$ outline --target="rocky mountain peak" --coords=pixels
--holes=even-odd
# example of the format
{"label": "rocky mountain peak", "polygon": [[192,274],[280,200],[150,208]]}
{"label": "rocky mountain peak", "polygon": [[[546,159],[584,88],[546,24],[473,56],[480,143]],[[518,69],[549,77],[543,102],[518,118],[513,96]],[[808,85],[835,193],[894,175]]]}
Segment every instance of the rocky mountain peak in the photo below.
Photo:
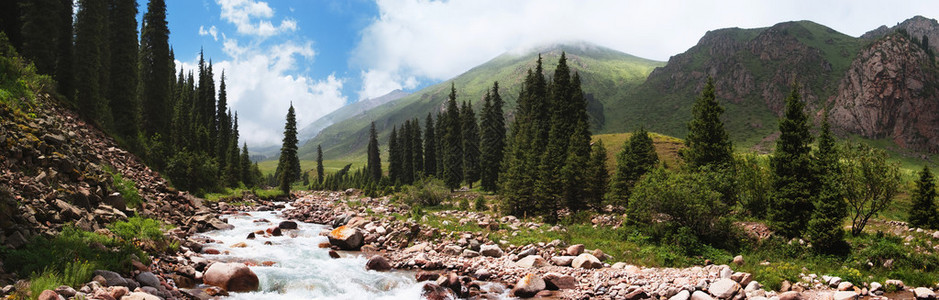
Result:
{"label": "rocky mountain peak", "polygon": [[892,27],[883,26],[868,32],[861,36],[862,39],[867,39],[872,40],[880,38],[901,29],[905,30],[910,36],[920,41],[924,35],[929,38],[929,45],[930,45],[934,52],[939,52],[939,23],[937,20],[920,16],[915,16]]}

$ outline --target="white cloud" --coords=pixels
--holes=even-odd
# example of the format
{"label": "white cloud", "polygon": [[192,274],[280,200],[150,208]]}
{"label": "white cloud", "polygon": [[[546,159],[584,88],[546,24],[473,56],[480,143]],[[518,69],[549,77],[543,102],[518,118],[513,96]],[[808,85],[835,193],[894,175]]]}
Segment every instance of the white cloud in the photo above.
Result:
{"label": "white cloud", "polygon": [[302,75],[294,74],[298,58],[310,61],[314,58],[315,53],[310,42],[299,44],[290,41],[268,47],[252,45],[243,46],[233,39],[227,39],[223,50],[234,59],[214,63],[213,67],[216,77],[216,84],[220,82],[221,70],[225,71],[228,100],[233,110],[239,112],[239,127],[242,139],[252,146],[263,146],[277,144],[281,141],[285,118],[289,105],[293,104],[296,111],[298,127],[302,127],[345,104],[346,98],[341,92],[344,80],[331,75],[324,79],[318,80]]}
{"label": "white cloud", "polygon": [[796,20],[811,20],[855,37],[881,25],[891,25],[918,14],[933,18],[939,9],[939,2],[924,0],[906,2],[902,5],[887,5],[877,0],[847,1],[763,1],[741,0],[706,2],[674,0],[648,1],[594,0],[525,0],[511,1],[489,0],[461,0],[439,1],[417,0],[377,0],[380,15],[361,32],[361,39],[351,58],[352,63],[367,70],[360,73],[364,84],[359,96],[364,98],[378,96],[418,79],[435,81],[449,79],[504,52],[552,43],[570,41],[587,41],[642,57],[663,61],[691,47],[709,30],[731,27],[749,28],[770,26],[780,22]]}
{"label": "white cloud", "polygon": [[207,30],[203,27],[205,26],[200,26],[199,30],[199,34],[200,36],[204,36],[211,35],[215,41],[218,41],[218,29],[213,25]]}
{"label": "white cloud", "polygon": [[295,20],[288,18],[281,20],[279,25],[275,26],[270,19],[274,16],[274,10],[269,6],[267,2],[247,0],[216,0],[221,8],[221,18],[235,25],[239,34],[252,35],[262,37],[269,37],[284,32],[297,31],[297,23]]}

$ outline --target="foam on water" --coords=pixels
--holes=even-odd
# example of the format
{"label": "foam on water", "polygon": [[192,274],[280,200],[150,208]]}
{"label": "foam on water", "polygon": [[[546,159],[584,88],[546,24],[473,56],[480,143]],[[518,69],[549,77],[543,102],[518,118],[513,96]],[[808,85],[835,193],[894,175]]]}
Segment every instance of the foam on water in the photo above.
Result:
{"label": "foam on water", "polygon": [[[249,233],[276,226],[283,220],[274,212],[251,212],[249,216],[228,216],[228,222],[236,227],[234,229],[208,232],[204,235],[222,242],[204,245],[229,254],[211,255],[204,256],[210,260],[227,261],[240,261],[249,260],[259,264],[265,261],[276,262],[272,267],[252,266],[251,269],[258,275],[260,282],[260,291],[249,293],[232,293],[229,299],[419,299],[422,285],[417,283],[412,274],[405,272],[378,272],[365,270],[366,257],[359,255],[348,255],[339,259],[331,259],[328,254],[329,249],[318,248],[319,243],[328,242],[327,238],[318,234],[328,228],[322,225],[297,222],[299,230],[284,230],[284,236],[276,237],[264,237],[259,234],[255,240],[245,239]],[[230,247],[239,242],[247,243],[247,247],[241,248]],[[253,222],[262,218],[271,222]],[[263,245],[268,240],[274,245]]]}

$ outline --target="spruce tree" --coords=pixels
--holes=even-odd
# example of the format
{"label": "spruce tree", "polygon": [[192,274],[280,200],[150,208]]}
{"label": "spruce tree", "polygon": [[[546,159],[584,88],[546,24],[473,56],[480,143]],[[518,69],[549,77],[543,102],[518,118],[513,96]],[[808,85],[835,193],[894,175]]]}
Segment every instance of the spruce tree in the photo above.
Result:
{"label": "spruce tree", "polygon": [[378,142],[377,139],[377,133],[374,122],[372,122],[370,127],[369,140],[367,148],[367,156],[368,158],[367,163],[368,173],[370,178],[373,182],[377,182],[381,179],[382,175],[381,161]]}
{"label": "spruce tree", "polygon": [[484,97],[484,104],[481,125],[482,129],[480,147],[481,152],[480,156],[481,166],[481,185],[484,191],[495,191],[504,158],[504,152],[506,140],[505,123],[503,112],[503,103],[498,91],[498,82],[494,82],[492,90],[487,92]]}
{"label": "spruce tree", "polygon": [[818,148],[815,155],[816,173],[821,182],[819,190],[814,201],[814,208],[806,230],[806,236],[816,250],[825,253],[834,253],[841,249],[845,249],[844,245],[842,225],[847,213],[842,182],[842,169],[839,161],[839,157],[831,131],[826,112],[818,139]]}
{"label": "spruce tree", "polygon": [[785,114],[779,124],[780,136],[777,142],[775,151],[770,161],[774,176],[775,200],[771,202],[769,214],[772,227],[780,234],[787,237],[797,237],[801,235],[809,220],[813,206],[812,197],[817,189],[817,178],[812,167],[812,159],[810,155],[812,136],[809,130],[808,117],[804,110],[805,105],[800,96],[797,86],[793,84],[792,90],[786,100]]}
{"label": "spruce tree", "polygon": [[86,0],[80,0],[75,27],[76,32],[75,51],[76,57],[80,57],[76,65],[76,75],[77,83],[76,102],[82,115],[91,120],[100,124],[106,128],[110,128],[110,112],[106,98],[108,89],[109,60],[108,51],[108,9],[106,1]]}
{"label": "spruce tree", "polygon": [[316,167],[317,177],[317,181],[320,185],[324,182],[323,181],[325,174],[324,175],[325,172],[323,164],[323,155],[321,145],[317,145],[317,153],[316,160],[317,165]]}
{"label": "spruce tree", "polygon": [[653,141],[646,130],[643,128],[638,128],[624,143],[623,148],[617,156],[616,172],[611,180],[610,191],[610,198],[613,204],[618,205],[626,206],[633,189],[643,175],[655,168],[659,161],[658,155],[655,150]]}
{"label": "spruce tree", "polygon": [[[560,170],[560,175],[562,186],[562,199],[566,207],[575,212],[586,210],[588,207],[590,185],[593,184],[587,181],[593,175],[589,172],[590,158],[589,156],[591,151],[590,144],[589,126],[586,122],[580,121],[576,126],[569,140],[568,153],[564,164]],[[548,211],[548,216],[554,218],[555,211]]]}
{"label": "spruce tree", "polygon": [[436,176],[437,162],[436,139],[434,124],[434,120],[429,112],[425,120],[424,142],[424,174],[427,176]]}
{"label": "spruce tree", "polygon": [[166,20],[166,6],[164,0],[150,0],[147,6],[147,11],[142,18],[145,25],[141,31],[140,52],[140,81],[143,87],[140,94],[142,109],[142,119],[145,133],[148,137],[158,133],[162,135],[168,135],[169,125],[169,85],[171,70],[168,40],[169,32]]}
{"label": "spruce tree", "polygon": [[412,167],[415,181],[422,177],[424,167],[424,163],[423,143],[419,120],[416,118],[411,121],[411,128],[410,135],[412,147]]}
{"label": "spruce tree", "polygon": [[401,175],[402,184],[412,184],[414,180],[413,147],[413,142],[410,134],[412,127],[410,120],[406,120],[400,131],[398,131],[398,136],[397,140],[401,149],[399,153],[400,157]]}
{"label": "spruce tree", "polygon": [[139,115],[139,107],[137,103],[138,77],[137,62],[138,58],[137,23],[136,19],[137,9],[137,2],[133,0],[109,0],[111,8],[109,19],[110,23],[109,27],[110,69],[110,79],[108,97],[114,122],[114,128],[119,136],[128,141],[136,139],[139,132],[137,116]]}
{"label": "spruce tree", "polygon": [[[230,144],[230,140],[233,133],[231,129],[232,119],[227,112],[229,109],[227,105],[227,96],[224,70],[221,75],[220,84],[214,117],[217,128],[216,146],[218,149],[217,156],[220,162],[224,162],[227,161],[227,151]],[[214,89],[214,82],[213,84],[213,91]]]}
{"label": "spruce tree", "polygon": [[919,179],[916,183],[916,188],[913,193],[911,201],[912,203],[909,214],[909,223],[911,227],[926,228],[937,229],[937,212],[935,202],[936,194],[935,179],[928,166],[924,166],[921,172],[919,172]]}
{"label": "spruce tree", "polygon": [[732,150],[732,144],[721,120],[724,109],[717,101],[714,86],[713,79],[709,76],[701,95],[695,102],[692,108],[693,119],[688,123],[689,131],[686,140],[687,149],[681,153],[686,163],[694,169],[707,166],[713,168],[722,168],[731,166],[733,161]]}
{"label": "spruce tree", "polygon": [[540,54],[534,71],[529,69],[519,94],[516,115],[511,127],[510,135],[507,139],[506,157],[503,164],[503,171],[499,176],[499,187],[503,195],[503,207],[508,213],[524,217],[535,213],[538,203],[536,195],[536,175],[534,171],[538,170],[539,162],[542,155],[547,134],[541,137],[542,118],[546,118],[545,105],[546,86],[542,71]]}
{"label": "spruce tree", "polygon": [[289,196],[291,184],[300,179],[300,167],[299,160],[297,156],[297,127],[294,107],[291,104],[287,114],[282,147],[280,153],[280,159],[276,170],[278,183],[281,191]]}
{"label": "spruce tree", "polygon": [[400,150],[398,142],[398,136],[396,126],[394,126],[389,136],[389,175],[390,181],[394,184],[400,183],[401,163],[401,159]]}
{"label": "spruce tree", "polygon": [[58,19],[60,16],[49,11],[59,8],[56,4],[57,0],[32,0],[30,1],[18,1],[21,20],[22,45],[19,52],[33,63],[38,73],[51,75],[55,73],[56,65],[56,39],[58,36],[56,31],[62,28],[52,25],[62,21]]}
{"label": "spruce tree", "polygon": [[595,210],[600,210],[603,204],[603,200],[608,191],[610,180],[609,171],[607,167],[607,152],[602,140],[597,140],[592,146],[590,157],[588,176],[587,180],[588,188],[586,192],[587,203]]}
{"label": "spruce tree", "polygon": [[225,168],[227,183],[229,187],[237,187],[239,182],[244,182],[240,175],[241,174],[240,170],[241,166],[240,162],[239,151],[237,145],[239,137],[238,130],[238,123],[237,112],[235,115],[227,114],[227,117],[232,120],[232,126],[229,131],[230,133],[230,139],[228,142],[228,150],[225,156],[226,161]]}
{"label": "spruce tree", "polygon": [[444,121],[446,117],[446,113],[440,113],[438,112],[436,117],[435,130],[435,142],[436,160],[436,177],[443,180],[444,176],[444,169],[445,165],[444,161],[446,156],[447,150],[444,144],[444,139],[446,135],[446,126],[444,125]]}
{"label": "spruce tree", "polygon": [[246,142],[242,146],[240,157],[241,170],[241,174],[242,180],[247,187],[252,187],[256,186],[257,182],[255,182],[251,172],[251,167],[250,154],[249,154]]}
{"label": "spruce tree", "polygon": [[463,102],[463,107],[460,115],[461,119],[463,158],[464,180],[468,185],[471,190],[473,186],[473,183],[479,180],[480,176],[480,149],[479,128],[475,114],[471,106],[467,102]]}
{"label": "spruce tree", "polygon": [[443,139],[443,144],[446,149],[444,164],[444,174],[443,178],[447,186],[451,189],[458,189],[463,179],[463,164],[462,133],[460,113],[456,103],[456,93],[455,86],[451,83],[451,91],[448,99],[444,122],[445,130],[445,135]]}
{"label": "spruce tree", "polygon": [[54,77],[57,83],[59,93],[63,95],[69,100],[74,100],[74,51],[73,4],[73,0],[57,0],[55,8],[51,13],[56,15],[56,23],[60,30],[56,31],[59,37],[55,40],[57,49],[56,70]]}

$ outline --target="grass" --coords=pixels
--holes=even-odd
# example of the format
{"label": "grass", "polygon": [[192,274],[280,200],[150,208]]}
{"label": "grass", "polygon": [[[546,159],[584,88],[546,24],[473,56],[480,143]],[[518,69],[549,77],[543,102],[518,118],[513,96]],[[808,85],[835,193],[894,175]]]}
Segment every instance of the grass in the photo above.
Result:
{"label": "grass", "polygon": [[[271,199],[284,194],[280,190],[275,188],[263,189],[254,188],[250,189],[243,187],[233,189],[231,188],[225,188],[222,192],[216,193],[207,193],[204,198],[206,200],[212,202],[235,200],[233,201],[238,201],[243,198],[244,193],[251,193],[262,199]],[[234,202],[230,203],[234,205]]]}
{"label": "grass", "polygon": [[[351,163],[352,165],[351,171],[360,168],[366,164],[366,159],[364,156],[359,159],[358,158],[346,160],[323,160],[324,170],[327,174],[341,170],[345,166]],[[272,174],[276,171],[278,160],[266,160],[258,163],[259,168],[264,176]],[[300,160],[301,170],[313,172],[311,178],[315,178],[316,160]],[[384,162],[383,165],[387,166],[387,162]]]}
{"label": "grass", "polygon": [[119,192],[124,199],[127,206],[134,209],[143,203],[143,199],[140,195],[136,187],[136,183],[132,180],[123,178],[122,174],[114,169],[113,167],[105,166],[104,170],[111,175],[114,188]]}
{"label": "grass", "polygon": [[54,290],[60,286],[65,285],[75,288],[79,287],[89,280],[93,272],[96,268],[94,264],[86,261],[75,261],[67,263],[63,272],[47,269],[40,274],[34,274],[30,279],[30,299],[38,299],[40,294],[45,290]]}
{"label": "grass", "polygon": [[61,274],[67,270],[70,263],[77,261],[89,263],[100,269],[117,270],[123,270],[130,265],[131,258],[144,262],[148,261],[148,255],[131,243],[118,238],[113,238],[108,236],[71,227],[65,227],[59,234],[53,237],[38,236],[32,239],[30,243],[19,249],[0,249],[0,255],[5,263],[3,268],[10,272],[15,272],[19,274],[41,274],[45,272],[57,272]]}
{"label": "grass", "polygon": [[[650,133],[658,156],[661,162],[665,163],[668,167],[677,167],[682,163],[678,153],[681,149],[685,148],[683,140],[669,136],[656,133]],[[608,170],[615,171],[616,161],[616,156],[622,151],[624,144],[632,134],[630,133],[615,133],[613,134],[599,134],[593,136],[593,141],[602,140],[607,150],[607,162]]]}

